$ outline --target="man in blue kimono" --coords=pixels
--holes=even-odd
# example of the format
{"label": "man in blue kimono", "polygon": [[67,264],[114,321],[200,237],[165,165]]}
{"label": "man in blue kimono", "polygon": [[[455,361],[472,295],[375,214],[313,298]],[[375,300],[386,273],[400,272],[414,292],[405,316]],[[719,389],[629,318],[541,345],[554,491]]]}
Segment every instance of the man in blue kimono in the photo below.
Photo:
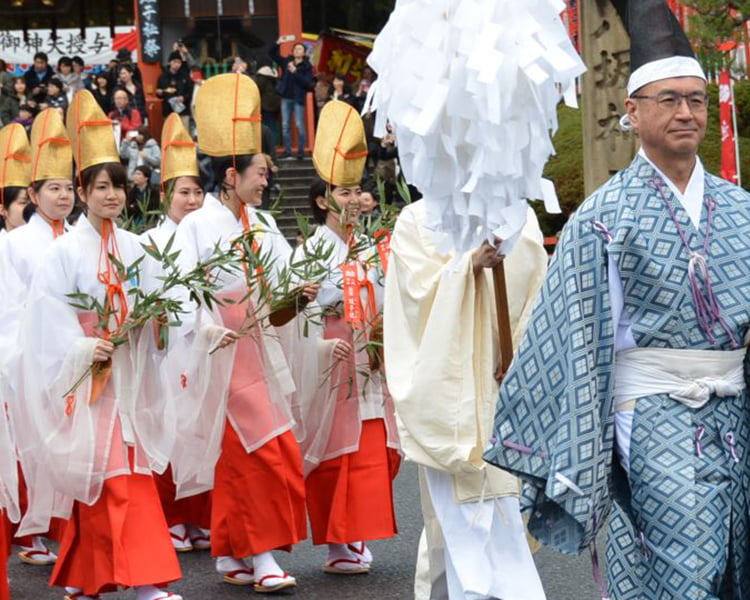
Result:
{"label": "man in blue kimono", "polygon": [[748,495],[750,491],[750,410],[741,371],[750,320],[750,194],[705,172],[697,152],[706,130],[708,101],[705,77],[686,38],[664,0],[622,0],[614,3],[631,34],[631,75],[626,103],[628,124],[638,132],[643,147],[633,162],[586,200],[566,226],[522,344],[500,392],[494,431],[485,459],[524,478],[531,510],[529,529],[539,540],[565,553],[576,553],[593,546],[597,532],[610,517],[607,554],[608,594],[615,600],[747,600],[750,596],[750,560],[748,549]]}

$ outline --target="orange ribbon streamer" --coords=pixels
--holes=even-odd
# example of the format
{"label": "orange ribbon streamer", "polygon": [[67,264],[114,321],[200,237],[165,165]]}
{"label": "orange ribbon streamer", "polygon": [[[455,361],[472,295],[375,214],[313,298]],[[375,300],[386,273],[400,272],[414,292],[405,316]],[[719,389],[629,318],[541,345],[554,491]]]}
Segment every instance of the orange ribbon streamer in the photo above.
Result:
{"label": "orange ribbon streamer", "polygon": [[[368,267],[356,260],[342,264],[344,308],[344,315],[345,321],[351,323],[353,329],[360,329],[373,322],[377,314],[374,287],[368,276]],[[367,303],[366,307],[362,304],[361,291],[362,287],[366,289]],[[365,275],[360,280],[359,271],[360,266]]]}
{"label": "orange ribbon streamer", "polygon": [[[259,280],[259,283],[262,293],[270,293],[270,288],[263,274],[263,266],[259,263],[255,270],[257,276]],[[250,233],[250,225],[248,215],[245,206],[241,206],[240,211],[240,217],[245,234]],[[257,240],[254,236],[251,242],[251,246],[253,253],[257,256],[259,256],[260,246]],[[243,267],[246,277],[249,285],[250,278],[247,269],[247,264],[243,262]]]}
{"label": "orange ribbon streamer", "polygon": [[[121,278],[111,260],[110,255],[115,257],[119,262],[121,259],[113,224],[111,220],[105,219],[102,226],[100,251],[97,277],[100,283],[106,285],[105,311],[107,315],[113,315],[118,328],[124,324],[128,314],[127,296],[124,291]],[[103,339],[110,339],[112,335],[107,322],[104,326]]]}
{"label": "orange ribbon streamer", "polygon": [[382,269],[384,274],[387,274],[388,262],[390,253],[391,233],[386,229],[381,229],[374,233],[374,238],[376,242],[376,246]]}

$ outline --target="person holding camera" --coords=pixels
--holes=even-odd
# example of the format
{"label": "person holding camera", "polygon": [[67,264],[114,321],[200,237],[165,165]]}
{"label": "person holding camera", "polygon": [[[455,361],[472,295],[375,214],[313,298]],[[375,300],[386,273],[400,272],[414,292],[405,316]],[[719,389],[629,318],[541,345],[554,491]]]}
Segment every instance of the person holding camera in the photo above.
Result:
{"label": "person holding camera", "polygon": [[26,81],[28,92],[33,100],[38,103],[43,102],[47,94],[46,86],[48,82],[54,75],[54,71],[49,64],[47,54],[43,52],[37,52],[34,56],[34,64],[23,74]]}
{"label": "person holding camera", "polygon": [[183,56],[180,51],[173,51],[169,56],[167,68],[159,78],[157,84],[156,95],[163,100],[162,109],[163,116],[166,117],[173,112],[179,114],[185,127],[189,127],[190,103],[192,92],[192,83],[187,70],[183,68],[184,62]]}
{"label": "person holding camera", "polygon": [[298,144],[297,159],[303,159],[307,139],[305,120],[305,103],[307,95],[313,84],[313,77],[312,66],[306,54],[305,46],[299,42],[294,45],[292,55],[282,57],[280,53],[280,44],[289,40],[287,36],[281,36],[271,49],[269,55],[281,68],[283,73],[281,79],[277,85],[277,90],[281,96],[282,134],[284,147],[284,151],[280,158],[284,160],[292,159],[291,142],[291,122],[293,114],[298,136]]}
{"label": "person holding camera", "polygon": [[151,135],[147,126],[142,126],[136,130],[132,130],[123,135],[123,139],[120,145],[119,151],[120,157],[123,161],[127,161],[127,170],[128,180],[132,182],[134,178],[134,174],[137,167],[144,165],[154,169],[159,168],[161,161],[161,150],[159,144]]}

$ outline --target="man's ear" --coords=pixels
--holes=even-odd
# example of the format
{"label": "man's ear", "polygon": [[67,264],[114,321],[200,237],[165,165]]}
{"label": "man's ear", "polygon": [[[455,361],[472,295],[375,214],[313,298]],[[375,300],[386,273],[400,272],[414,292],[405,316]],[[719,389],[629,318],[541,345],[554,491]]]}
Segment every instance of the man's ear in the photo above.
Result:
{"label": "man's ear", "polygon": [[634,99],[630,98],[626,98],[625,103],[626,113],[628,117],[631,127],[636,131],[638,127],[639,112],[637,103]]}

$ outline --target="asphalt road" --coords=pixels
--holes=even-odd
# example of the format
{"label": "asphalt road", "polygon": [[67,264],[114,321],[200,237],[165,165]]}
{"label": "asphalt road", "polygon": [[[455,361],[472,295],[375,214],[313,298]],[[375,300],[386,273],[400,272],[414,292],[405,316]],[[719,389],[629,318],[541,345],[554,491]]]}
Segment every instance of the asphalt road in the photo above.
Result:
{"label": "asphalt road", "polygon": [[[278,562],[298,579],[298,588],[292,596],[299,600],[409,600],[413,597],[412,586],[417,544],[422,525],[416,467],[408,462],[403,468],[396,482],[396,506],[400,533],[398,538],[369,544],[376,560],[369,575],[344,577],[325,574],[320,570],[326,556],[325,548],[314,547],[309,543],[301,544],[292,554],[278,553]],[[599,597],[593,581],[588,557],[566,557],[542,549],[535,555],[548,600],[594,600]],[[214,570],[212,561],[208,552],[180,555],[184,578],[169,589],[183,595],[186,600],[243,599],[249,596],[261,597],[248,588],[223,584]],[[62,590],[49,588],[47,583],[52,567],[34,567],[20,563],[14,553],[9,562],[12,600],[62,600]],[[135,594],[132,590],[103,596],[107,600],[135,599]]]}

